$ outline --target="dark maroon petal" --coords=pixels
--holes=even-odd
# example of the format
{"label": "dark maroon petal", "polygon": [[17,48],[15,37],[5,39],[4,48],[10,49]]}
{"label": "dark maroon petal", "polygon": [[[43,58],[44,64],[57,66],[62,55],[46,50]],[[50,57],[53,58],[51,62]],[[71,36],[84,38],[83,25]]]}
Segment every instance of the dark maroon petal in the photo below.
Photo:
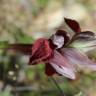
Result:
{"label": "dark maroon petal", "polygon": [[70,39],[70,37],[68,36],[70,36],[66,31],[62,30],[56,30],[58,31],[54,34],[61,36],[65,37],[64,38],[64,44],[66,44]]}
{"label": "dark maroon petal", "polygon": [[51,65],[47,63],[45,66],[45,74],[49,76],[51,76],[56,73],[57,73]]}
{"label": "dark maroon petal", "polygon": [[62,49],[62,54],[66,59],[67,61],[68,59],[69,63],[73,65],[76,70],[83,71],[89,70],[92,71],[96,71],[96,63],[89,59],[87,55],[80,50],[73,48],[66,48]]}
{"label": "dark maroon petal", "polygon": [[75,79],[75,72],[74,71],[76,70],[73,69],[73,65],[71,65],[67,59],[65,57],[55,50],[54,51],[54,57],[49,60],[50,65],[55,69],[57,73],[71,79]]}
{"label": "dark maroon petal", "polygon": [[69,45],[70,47],[74,47],[75,48],[80,49],[85,52],[92,51],[90,50],[96,49],[96,34],[94,32],[88,31],[83,31],[85,32],[78,33],[74,35]]}
{"label": "dark maroon petal", "polygon": [[33,64],[37,62],[38,63],[48,59],[51,58],[52,54],[52,50],[49,45],[49,41],[46,39],[40,38],[42,39],[38,39],[34,44],[32,48],[32,56],[30,57],[29,64]]}
{"label": "dark maroon petal", "polygon": [[80,26],[79,25],[77,21],[67,18],[64,18],[65,21],[68,26],[75,32],[81,32]]}
{"label": "dark maroon petal", "polygon": [[11,49],[22,53],[26,55],[31,55],[32,53],[32,44],[9,44],[7,47],[7,49]]}
{"label": "dark maroon petal", "polygon": [[52,49],[54,50],[57,46],[53,44],[52,40],[51,39],[51,38],[48,40],[51,48]]}
{"label": "dark maroon petal", "polygon": [[78,33],[74,35],[73,39],[76,40],[76,39],[81,40],[85,40],[83,41],[87,40],[85,41],[89,40],[87,41],[96,39],[96,34],[94,32],[88,31],[84,31],[79,33]]}

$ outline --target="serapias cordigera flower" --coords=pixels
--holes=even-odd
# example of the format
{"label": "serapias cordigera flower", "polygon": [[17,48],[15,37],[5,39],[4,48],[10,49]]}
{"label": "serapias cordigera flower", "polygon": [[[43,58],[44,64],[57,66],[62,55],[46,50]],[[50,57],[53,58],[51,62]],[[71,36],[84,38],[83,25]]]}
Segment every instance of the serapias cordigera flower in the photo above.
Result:
{"label": "serapias cordigera flower", "polygon": [[37,40],[36,40],[34,44],[9,44],[9,48],[11,48],[15,50],[19,51],[25,54],[30,56],[29,59],[29,65],[34,65],[38,64],[42,62],[45,63],[45,72],[48,76],[52,76],[53,74],[57,74],[62,75],[70,79],[75,79],[76,77],[76,72],[82,70],[88,69],[89,70],[96,71],[96,63],[89,59],[86,53],[87,52],[90,50],[88,49],[93,50],[96,46],[96,35],[95,33],[90,31],[86,31],[82,32],[80,27],[77,21],[66,18],[64,18],[66,23],[74,32],[75,33],[71,39],[70,36],[72,34],[70,34],[64,30],[56,30],[58,31],[49,38],[50,39],[41,38]]}

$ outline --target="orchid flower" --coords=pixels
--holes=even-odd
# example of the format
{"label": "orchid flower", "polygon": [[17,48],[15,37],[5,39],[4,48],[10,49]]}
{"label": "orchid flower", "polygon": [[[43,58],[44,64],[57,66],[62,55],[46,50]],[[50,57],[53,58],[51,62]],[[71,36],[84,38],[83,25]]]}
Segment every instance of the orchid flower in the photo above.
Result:
{"label": "orchid flower", "polygon": [[[77,21],[66,18],[65,17],[65,21],[68,26],[73,30],[75,34],[74,35],[71,39],[70,36],[70,34],[64,30],[56,30],[58,31],[49,38],[50,39],[41,38],[37,40],[36,40],[34,44],[9,44],[9,48],[11,48],[15,50],[19,51],[27,55],[29,55],[29,65],[33,65],[40,64],[41,62],[45,63],[45,72],[48,76],[52,76],[53,74],[57,74],[62,75],[70,79],[75,79],[77,71],[81,71],[86,69],[94,71],[96,71],[96,63],[94,62],[90,59],[88,57],[86,54],[86,52],[88,48],[91,49],[96,46],[96,37],[95,33],[88,31],[81,32],[81,29]],[[83,48],[86,49],[84,52]]]}

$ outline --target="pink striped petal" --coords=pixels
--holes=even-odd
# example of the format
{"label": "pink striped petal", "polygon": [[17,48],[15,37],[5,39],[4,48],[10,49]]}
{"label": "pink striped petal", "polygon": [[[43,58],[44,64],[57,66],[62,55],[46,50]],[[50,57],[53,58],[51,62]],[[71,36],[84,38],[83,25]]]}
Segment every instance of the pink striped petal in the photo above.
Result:
{"label": "pink striped petal", "polygon": [[86,72],[86,69],[92,71],[96,71],[96,63],[89,59],[86,54],[85,54],[81,51],[77,49],[73,48],[64,48],[64,50],[63,48],[61,52],[62,54],[70,63],[71,64],[73,65],[76,70],[78,70],[82,71],[80,70],[84,71],[85,70]]}
{"label": "pink striped petal", "polygon": [[58,73],[66,77],[71,79],[75,79],[75,73],[73,69],[72,65],[70,65],[68,61],[67,61],[65,57],[63,57],[60,53],[55,50],[54,51],[54,58],[50,59],[49,62],[51,65],[56,71]]}

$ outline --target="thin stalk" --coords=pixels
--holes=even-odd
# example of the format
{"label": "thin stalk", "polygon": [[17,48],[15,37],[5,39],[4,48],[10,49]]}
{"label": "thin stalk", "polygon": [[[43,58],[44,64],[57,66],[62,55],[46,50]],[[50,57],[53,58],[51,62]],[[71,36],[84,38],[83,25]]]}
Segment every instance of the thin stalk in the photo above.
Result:
{"label": "thin stalk", "polygon": [[51,78],[51,79],[56,86],[59,91],[61,95],[62,96],[66,96],[58,84],[56,80],[52,77]]}

